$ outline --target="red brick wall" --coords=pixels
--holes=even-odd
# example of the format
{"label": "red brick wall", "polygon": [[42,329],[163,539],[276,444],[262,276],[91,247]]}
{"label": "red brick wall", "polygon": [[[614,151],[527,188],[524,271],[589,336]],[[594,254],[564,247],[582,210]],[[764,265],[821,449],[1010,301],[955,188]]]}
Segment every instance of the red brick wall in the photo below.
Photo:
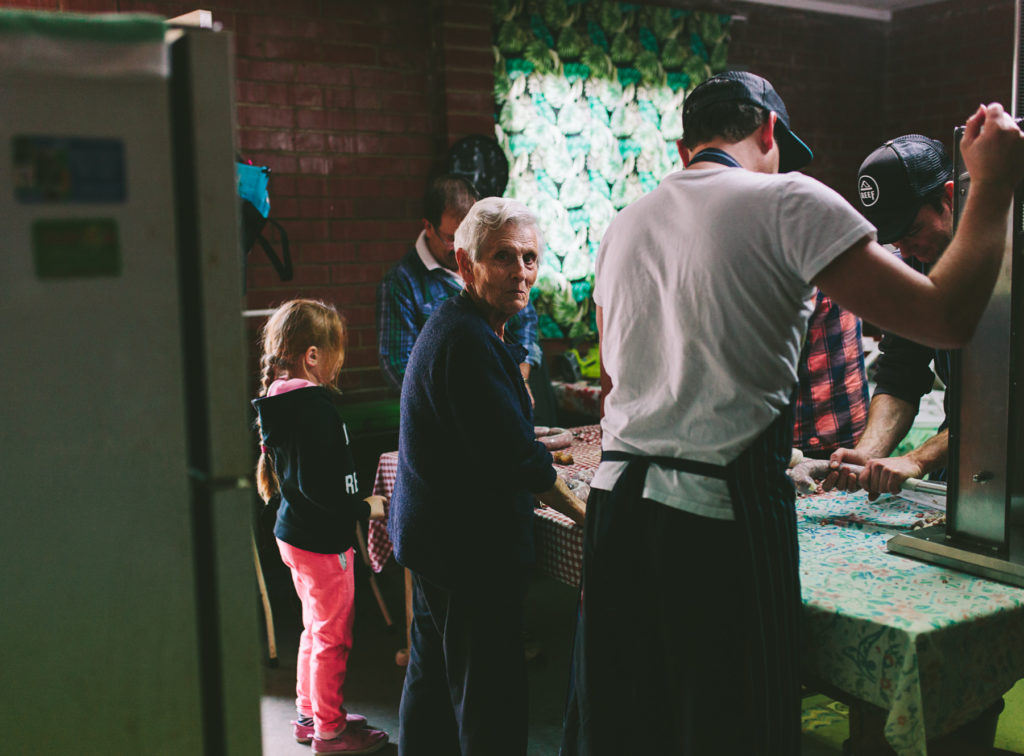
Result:
{"label": "red brick wall", "polygon": [[734,22],[729,56],[730,64],[744,66],[769,78],[786,101],[795,129],[817,154],[807,171],[852,200],[856,170],[864,157],[886,139],[913,131],[941,139],[952,149],[952,132],[980,102],[1001,101],[1009,108],[1012,88],[1013,0],[947,0],[894,12],[891,23],[738,2],[735,7],[747,20]]}
{"label": "red brick wall", "polygon": [[351,401],[368,400],[387,396],[378,367],[374,309],[376,286],[386,270],[402,256],[420,229],[421,198],[429,173],[442,167],[447,146],[468,133],[493,134],[493,84],[490,49],[490,6],[487,2],[396,0],[386,2],[313,1],[306,12],[290,4],[290,23],[275,12],[262,15],[248,10],[252,3],[239,3],[247,12],[235,11],[230,27],[237,31],[239,142],[245,156],[273,168],[272,213],[286,225],[294,245],[295,281],[282,284],[256,251],[250,254],[249,306],[262,309],[297,295],[318,297],[334,302],[349,320],[349,347],[340,383]]}
{"label": "red brick wall", "polygon": [[894,13],[891,34],[885,115],[886,131],[884,139],[915,131],[942,140],[952,149],[952,128],[963,123],[980,102],[1000,101],[1009,109],[1012,97],[1014,0],[946,1]]}
{"label": "red brick wall", "polygon": [[[239,145],[246,158],[272,167],[273,216],[285,224],[292,238],[296,280],[281,284],[258,250],[250,254],[248,306],[261,309],[298,295],[324,297],[347,315],[351,329],[348,359],[340,382],[352,402],[387,396],[377,365],[374,307],[376,282],[403,253],[419,229],[421,195],[429,173],[442,165],[447,146],[463,135],[493,133],[493,59],[490,44],[491,0],[219,0],[203,5],[236,36]],[[1009,100],[1013,0],[946,1],[898,12],[889,23],[735,1],[729,7],[746,19],[734,22],[729,60],[772,79],[787,104],[795,130],[817,154],[807,171],[851,198],[856,169],[863,157],[887,137],[916,130],[944,139],[980,100]],[[135,0],[0,0],[0,6],[69,11],[148,11],[170,17],[196,8],[197,3]],[[663,0],[680,8],[706,7],[697,0]]]}
{"label": "red brick wall", "polygon": [[[259,249],[249,254],[248,307],[268,308],[295,296],[319,297],[335,303],[349,320],[349,349],[340,384],[352,401],[386,396],[378,367],[374,313],[376,283],[403,254],[420,229],[421,198],[429,173],[442,167],[448,145],[470,133],[493,134],[493,57],[490,45],[491,3],[485,0],[218,0],[208,3],[131,0],[9,0],[0,6],[66,11],[113,12],[147,11],[170,17],[203,6],[236,37],[238,146],[244,157],[272,168],[272,216],[286,226],[292,245],[295,279],[282,284]],[[255,343],[257,321],[251,321],[250,335]]]}
{"label": "red brick wall", "polygon": [[815,13],[756,4],[739,4],[740,12],[747,19],[733,21],[729,64],[747,68],[769,79],[785,101],[794,130],[812,149],[816,156],[804,171],[834,188],[850,200],[854,198],[856,172],[863,157],[882,141],[886,60],[887,23],[831,14]]}
{"label": "red brick wall", "polygon": [[[307,13],[284,24],[277,11],[262,16],[248,10],[253,4],[241,1],[231,26],[237,33],[239,140],[246,157],[273,168],[273,214],[285,224],[294,242],[295,281],[283,285],[255,251],[250,255],[249,306],[260,309],[297,295],[320,297],[335,303],[349,320],[349,347],[340,383],[352,402],[387,396],[378,366],[374,305],[376,286],[387,269],[402,256],[420,229],[421,197],[430,172],[441,168],[448,145],[468,133],[493,134],[493,80],[490,47],[490,3],[471,0],[390,0],[386,3],[333,0],[310,3]],[[302,12],[289,3],[291,14]],[[266,2],[269,9],[283,4]]]}
{"label": "red brick wall", "polygon": [[249,254],[248,301],[251,308],[268,308],[294,296],[322,298],[336,304],[349,320],[349,346],[341,385],[355,393],[373,386],[377,365],[374,331],[374,286],[416,231],[417,198],[434,159],[435,135],[443,126],[435,66],[438,54],[427,4],[411,1],[398,3],[344,2],[285,4],[261,3],[266,7],[287,7],[290,13],[239,11],[224,23],[236,32],[239,145],[244,157],[272,168],[272,215],[288,229],[296,274],[293,282],[281,283],[257,249]]}

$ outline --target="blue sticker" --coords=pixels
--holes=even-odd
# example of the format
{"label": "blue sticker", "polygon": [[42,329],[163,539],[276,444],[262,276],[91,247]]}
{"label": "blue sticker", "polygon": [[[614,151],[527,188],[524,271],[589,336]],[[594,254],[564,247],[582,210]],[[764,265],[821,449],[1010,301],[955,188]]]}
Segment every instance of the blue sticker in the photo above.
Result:
{"label": "blue sticker", "polygon": [[124,147],[122,140],[114,139],[17,135],[12,138],[12,154],[15,198],[22,203],[120,203],[126,200],[126,185]]}

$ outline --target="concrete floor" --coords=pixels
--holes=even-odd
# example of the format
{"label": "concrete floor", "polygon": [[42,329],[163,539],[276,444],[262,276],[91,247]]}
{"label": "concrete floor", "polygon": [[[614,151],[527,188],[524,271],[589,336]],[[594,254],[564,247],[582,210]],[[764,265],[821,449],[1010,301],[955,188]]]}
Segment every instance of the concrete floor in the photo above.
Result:
{"label": "concrete floor", "polygon": [[[388,732],[395,740],[398,732],[398,708],[405,669],[395,664],[395,652],[404,646],[404,605],[402,573],[392,561],[377,578],[395,625],[387,628],[374,600],[361,564],[357,573],[357,600],[355,636],[345,691],[351,710],[367,716],[371,725]],[[528,594],[526,624],[530,635],[543,651],[529,666],[530,703],[529,756],[556,756],[561,738],[561,722],[577,594],[575,590],[547,577],[535,577]],[[310,754],[309,747],[295,743],[289,723],[294,717],[294,690],[295,656],[301,625],[299,606],[286,569],[273,553],[264,551],[263,562],[274,610],[279,659],[277,667],[265,669],[264,693],[261,705],[264,756],[302,756]],[[834,756],[842,752],[805,740],[802,756]],[[398,749],[391,743],[379,754],[394,756]]]}
{"label": "concrete floor", "polygon": [[[395,664],[395,651],[405,646],[403,580],[401,572],[392,561],[377,578],[395,624],[391,629],[387,628],[371,592],[364,571],[357,571],[357,599],[355,636],[344,693],[351,710],[367,716],[371,725],[388,732],[395,740],[398,730],[398,709],[405,669]],[[577,591],[549,578],[538,576],[530,587],[527,609],[527,626],[543,653],[529,665],[530,703],[530,735],[529,756],[552,756],[557,753],[561,735],[561,722]],[[294,742],[289,721],[294,718],[295,656],[301,625],[298,603],[285,568],[266,553],[262,556],[274,610],[279,659],[277,667],[266,669],[261,709],[264,756],[298,756],[309,753],[309,747]],[[379,752],[387,756],[398,752],[393,744]]]}

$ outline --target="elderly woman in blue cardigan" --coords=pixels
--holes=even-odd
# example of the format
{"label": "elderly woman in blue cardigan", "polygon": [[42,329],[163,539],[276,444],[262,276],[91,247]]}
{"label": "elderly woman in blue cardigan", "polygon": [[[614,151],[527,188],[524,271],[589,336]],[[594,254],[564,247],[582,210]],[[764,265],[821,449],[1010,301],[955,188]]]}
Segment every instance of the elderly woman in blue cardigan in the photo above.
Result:
{"label": "elderly woman in blue cardigan", "polygon": [[527,685],[521,634],[522,607],[530,568],[534,558],[532,514],[536,498],[582,523],[585,508],[556,476],[549,451],[535,439],[530,398],[518,366],[525,358],[525,346],[505,340],[505,322],[527,305],[542,251],[542,241],[534,215],[519,201],[493,197],[477,201],[455,232],[456,259],[465,290],[445,303],[429,319],[413,347],[402,389],[398,471],[390,507],[389,532],[398,561],[412,572],[413,608],[410,654],[400,708],[400,756],[524,755],[527,747]]}

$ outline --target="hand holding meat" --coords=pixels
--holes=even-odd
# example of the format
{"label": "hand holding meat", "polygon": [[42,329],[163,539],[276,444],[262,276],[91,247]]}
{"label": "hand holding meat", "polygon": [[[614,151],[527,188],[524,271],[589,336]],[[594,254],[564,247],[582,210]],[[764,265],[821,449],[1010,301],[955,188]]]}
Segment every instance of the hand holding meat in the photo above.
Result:
{"label": "hand holding meat", "polygon": [[874,501],[881,493],[898,493],[906,480],[913,478],[920,478],[923,474],[921,468],[908,456],[877,458],[871,460],[864,466],[857,479],[861,487],[869,492],[869,500]]}
{"label": "hand holding meat", "polygon": [[821,487],[823,491],[827,492],[835,489],[852,492],[861,488],[858,478],[858,472],[846,467],[847,464],[862,467],[872,458],[864,452],[853,449],[845,449],[841,448],[832,453],[829,462],[829,471],[822,481]]}

